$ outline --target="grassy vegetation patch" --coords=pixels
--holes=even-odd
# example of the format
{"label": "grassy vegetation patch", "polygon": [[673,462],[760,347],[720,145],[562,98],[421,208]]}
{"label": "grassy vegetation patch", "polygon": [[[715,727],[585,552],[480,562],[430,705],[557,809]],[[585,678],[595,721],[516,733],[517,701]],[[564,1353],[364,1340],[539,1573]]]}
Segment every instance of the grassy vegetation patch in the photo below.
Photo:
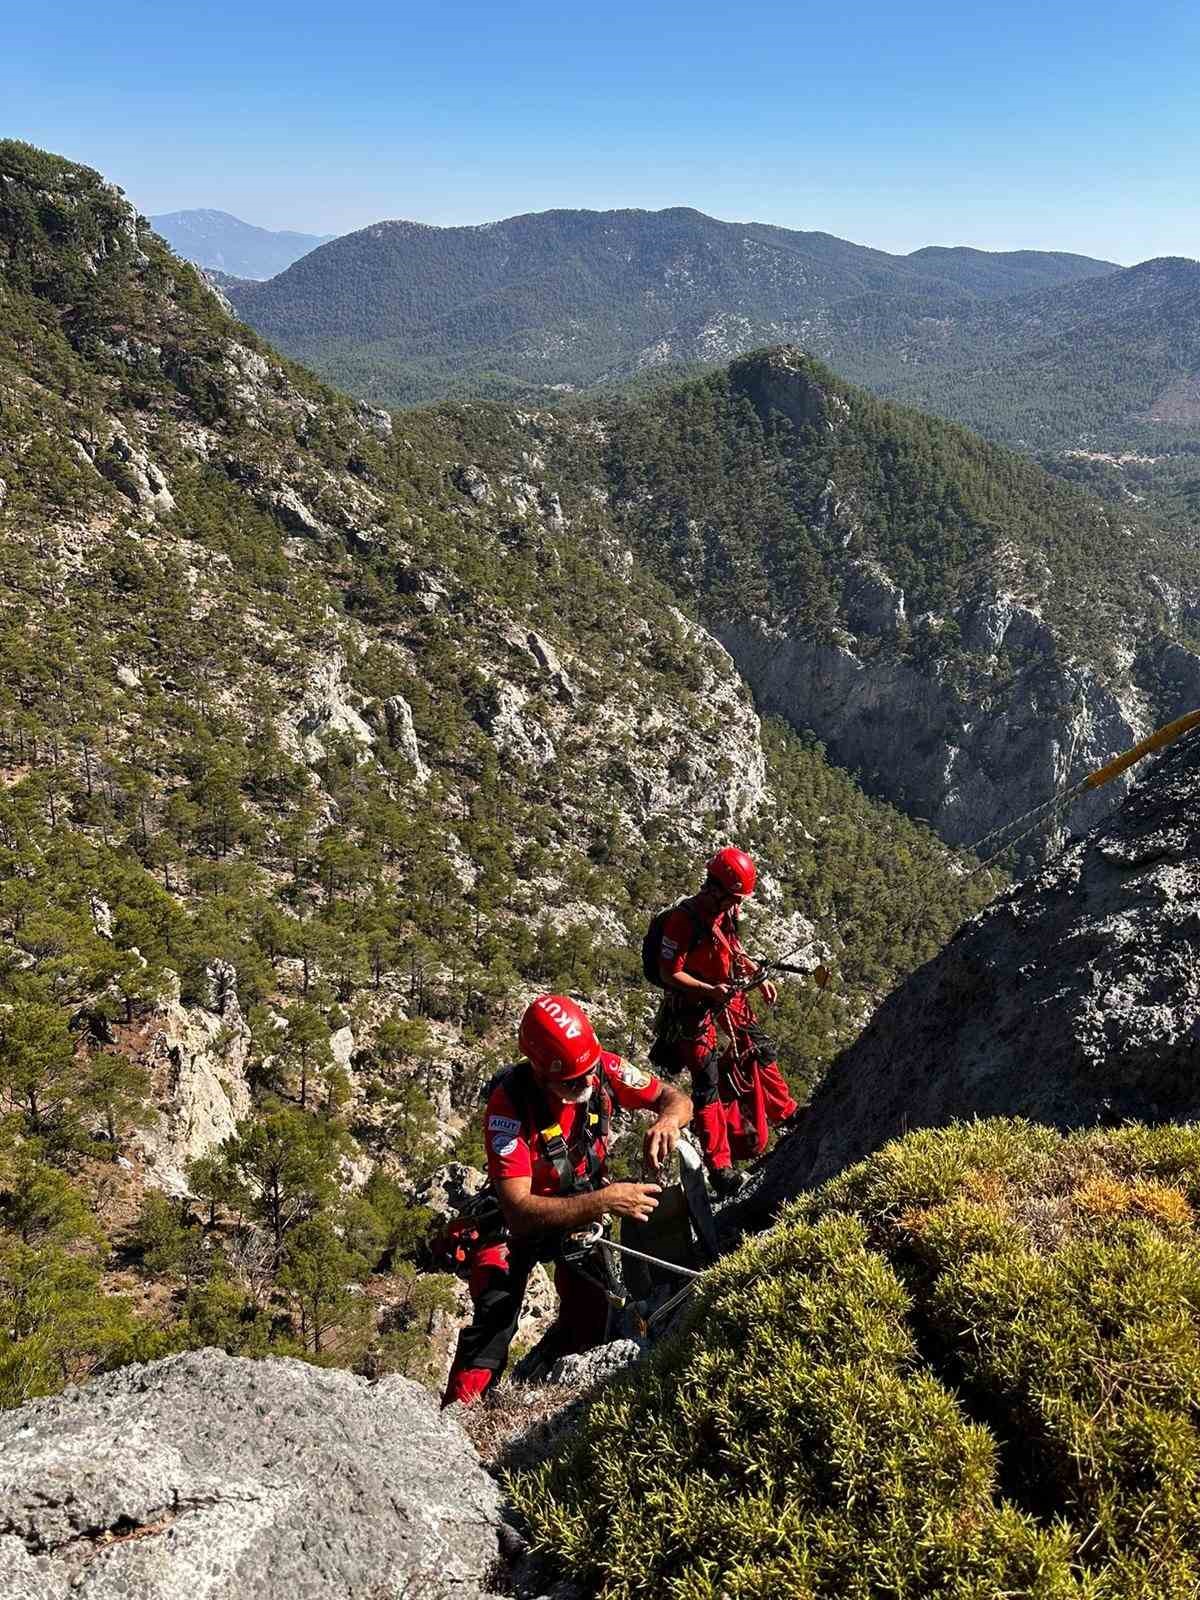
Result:
{"label": "grassy vegetation patch", "polygon": [[610,1597],[670,1596],[675,1600],[784,1596],[1122,1597],[1195,1596],[1200,1585],[1200,1259],[1195,1226],[1200,1130],[1175,1127],[1061,1134],[1019,1122],[994,1121],[909,1135],[789,1207],[776,1227],[727,1259],[706,1281],[683,1328],[642,1371],[601,1395],[567,1448],[547,1466],[513,1477],[512,1493],[539,1544]]}

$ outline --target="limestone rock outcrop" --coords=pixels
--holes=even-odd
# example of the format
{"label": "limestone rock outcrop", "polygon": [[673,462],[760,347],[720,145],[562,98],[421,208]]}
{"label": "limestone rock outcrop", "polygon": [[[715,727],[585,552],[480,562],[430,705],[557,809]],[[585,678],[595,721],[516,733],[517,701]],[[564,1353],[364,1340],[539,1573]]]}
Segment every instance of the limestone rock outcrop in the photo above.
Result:
{"label": "limestone rock outcrop", "polygon": [[342,647],[335,646],[322,655],[314,656],[307,669],[302,704],[291,722],[285,719],[282,729],[286,742],[309,762],[319,762],[327,754],[325,741],[340,738],[348,739],[366,749],[374,743],[374,734],[352,698],[347,681],[347,664]]}
{"label": "limestone rock outcrop", "polygon": [[118,429],[114,433],[106,452],[98,456],[96,462],[97,470],[147,515],[152,516],[174,510],[175,502],[163,473],[150,458],[146,450],[131,440],[126,433]]}
{"label": "limestone rock outcrop", "polygon": [[292,1360],[250,1361],[207,1350],[127,1369],[0,1415],[0,1592],[9,1600],[130,1600],[200,1600],[393,1600],[473,1600],[489,1592],[498,1554],[500,1493],[458,1425],[438,1412],[436,1400],[416,1383],[394,1376],[375,1383]]}
{"label": "limestone rock outcrop", "polygon": [[[816,732],[835,761],[862,774],[866,787],[925,820],[950,844],[969,846],[1146,735],[1154,721],[1128,695],[1120,696],[1088,666],[1064,658],[1051,633],[1034,614],[1003,596],[991,595],[974,603],[957,621],[966,644],[994,655],[1003,649],[1028,662],[1001,694],[977,704],[951,678],[929,673],[893,652],[865,649],[857,635],[838,643],[782,633],[759,622],[727,623],[717,631],[764,711]],[[903,613],[903,593],[864,583],[855,593],[866,638],[867,608],[875,638],[889,634]],[[1113,791],[1105,789],[1079,799],[1064,822],[1076,831],[1093,825],[1112,808]],[[1190,709],[1200,695],[1199,662],[1167,714]],[[1031,854],[1057,845],[1058,836],[1036,841]]]}
{"label": "limestone rock outcrop", "polygon": [[1200,737],[1194,734],[1164,754],[1107,821],[1070,845],[1041,871],[1002,895],[885,1001],[857,1042],[836,1059],[801,1130],[783,1142],[769,1164],[758,1200],[768,1204],[826,1177],[911,1129],[979,1116],[1018,1115],[1066,1129],[1136,1119],[1152,1123],[1200,1117]]}
{"label": "limestone rock outcrop", "polygon": [[388,742],[412,766],[415,781],[422,785],[428,781],[429,770],[422,758],[416,733],[412,710],[407,700],[398,694],[390,696],[380,703],[379,708],[387,734]]}
{"label": "limestone rock outcrop", "polygon": [[136,1132],[133,1142],[144,1160],[146,1183],[175,1195],[187,1194],[187,1162],[211,1152],[234,1132],[238,1121],[250,1112],[251,1096],[246,1070],[251,1034],[240,1010],[227,963],[215,963],[208,971],[210,1008],[182,1006],[177,993],[168,999],[145,1056],[154,1089],[156,1120]]}

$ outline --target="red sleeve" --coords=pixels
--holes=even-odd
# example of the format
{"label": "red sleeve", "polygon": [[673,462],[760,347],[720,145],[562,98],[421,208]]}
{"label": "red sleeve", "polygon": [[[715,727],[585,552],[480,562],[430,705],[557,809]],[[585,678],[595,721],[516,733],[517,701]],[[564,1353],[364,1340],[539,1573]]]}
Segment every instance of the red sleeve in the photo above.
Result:
{"label": "red sleeve", "polygon": [[683,910],[675,909],[668,915],[663,924],[660,954],[660,966],[673,975],[683,970],[695,936],[694,926],[691,918]]}
{"label": "red sleeve", "polygon": [[662,1091],[661,1082],[656,1076],[622,1060],[617,1056],[606,1053],[602,1056],[602,1064],[608,1088],[619,1105],[625,1110],[638,1110],[653,1109]]}
{"label": "red sleeve", "polygon": [[492,1180],[532,1176],[533,1161],[530,1143],[516,1110],[503,1087],[497,1086],[489,1097],[484,1114],[484,1139],[487,1158],[488,1178]]}

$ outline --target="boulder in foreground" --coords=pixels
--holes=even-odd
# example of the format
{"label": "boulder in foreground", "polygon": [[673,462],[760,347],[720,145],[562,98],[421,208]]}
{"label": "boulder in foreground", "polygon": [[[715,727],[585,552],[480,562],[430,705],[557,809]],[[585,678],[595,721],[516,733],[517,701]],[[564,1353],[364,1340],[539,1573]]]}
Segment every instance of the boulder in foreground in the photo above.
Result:
{"label": "boulder in foreground", "polygon": [[207,1350],[131,1368],[0,1415],[0,1592],[9,1600],[57,1600],[68,1595],[97,1600],[369,1600],[473,1600],[487,1592],[497,1553],[499,1492],[457,1424],[440,1416],[432,1396],[399,1376],[371,1385],[349,1374],[282,1359],[250,1361]]}

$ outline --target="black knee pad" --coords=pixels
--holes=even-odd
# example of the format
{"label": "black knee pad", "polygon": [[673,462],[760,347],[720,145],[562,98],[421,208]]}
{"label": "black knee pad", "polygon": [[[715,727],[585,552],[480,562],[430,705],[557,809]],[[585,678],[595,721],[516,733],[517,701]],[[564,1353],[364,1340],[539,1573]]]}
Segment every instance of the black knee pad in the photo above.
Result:
{"label": "black knee pad", "polygon": [[697,1109],[705,1107],[717,1100],[719,1093],[719,1052],[715,1049],[711,1049],[700,1065],[692,1067],[692,1098]]}

